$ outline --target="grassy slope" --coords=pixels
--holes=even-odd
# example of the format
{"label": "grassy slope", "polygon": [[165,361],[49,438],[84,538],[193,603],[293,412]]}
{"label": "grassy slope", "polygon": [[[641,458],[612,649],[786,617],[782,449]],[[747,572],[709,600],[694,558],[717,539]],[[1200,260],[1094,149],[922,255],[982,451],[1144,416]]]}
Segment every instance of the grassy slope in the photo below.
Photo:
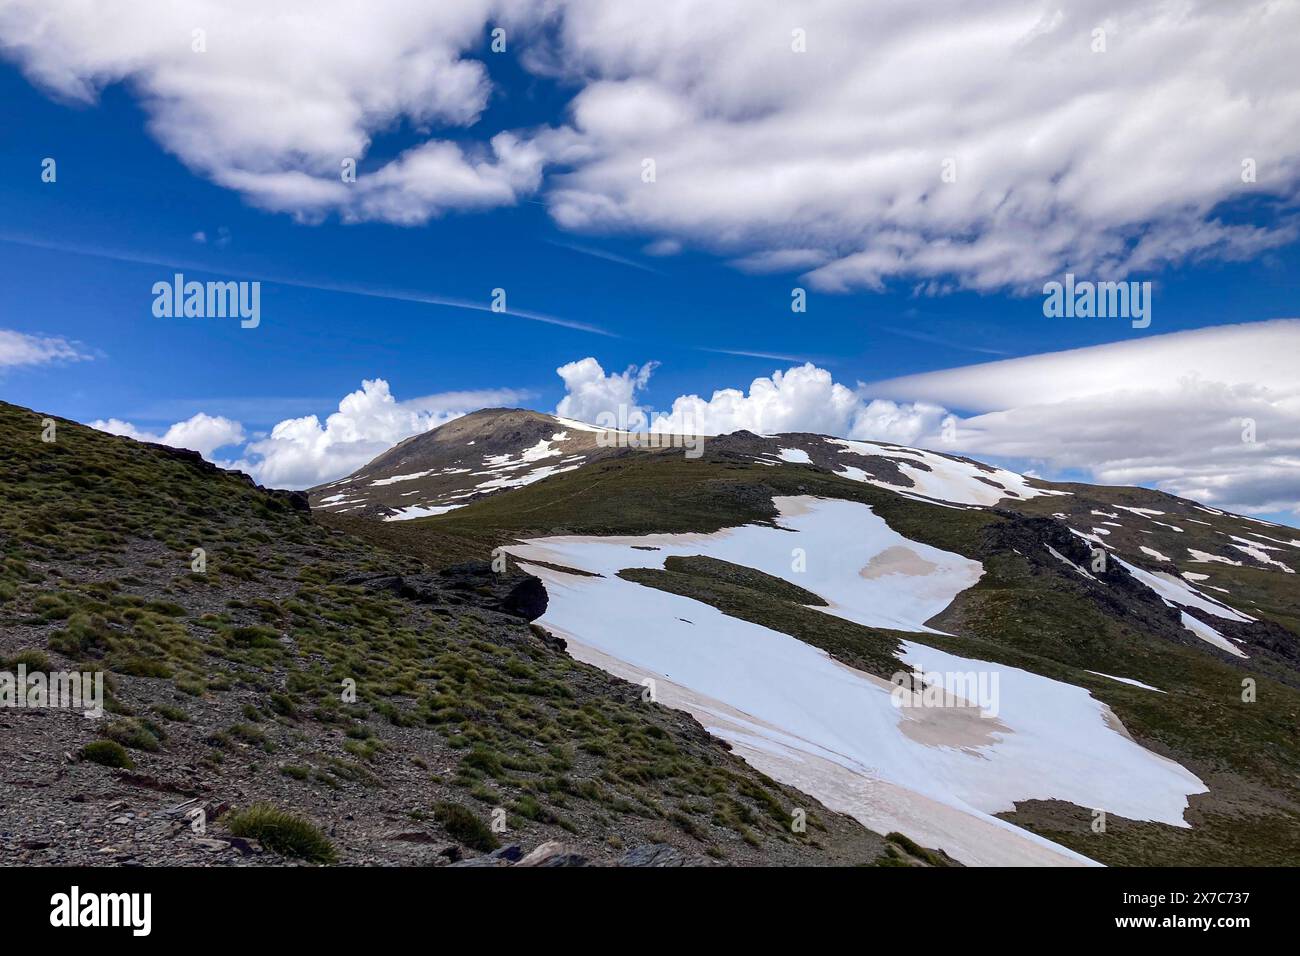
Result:
{"label": "grassy slope", "polygon": [[[421,573],[421,564],[321,526],[286,495],[268,493],[207,464],[59,420],[57,442],[41,442],[41,415],[0,402],[0,668],[20,658],[32,665],[109,671],[112,715],[97,730],[124,743],[153,790],[223,794],[238,807],[266,798],[337,830],[344,862],[375,859],[375,829],[427,826],[453,802],[485,820],[494,805],[510,810],[511,840],[566,839],[595,859],[612,859],[621,845],[663,839],[694,853],[743,862],[868,862],[881,851],[880,838],[760,775],[721,748],[686,716],[641,702],[640,690],[575,661],[537,638],[523,622],[460,600],[431,605],[345,582],[361,573]],[[30,832],[52,817],[82,814],[100,825],[86,795],[123,789],[111,770],[85,761],[61,770],[62,755],[96,739],[96,725],[71,714],[18,713],[3,732],[37,763],[5,770],[41,810],[29,819],[18,806],[0,806],[0,832]],[[789,807],[811,808],[808,834],[790,833]],[[341,681],[358,681],[357,704],[340,702]],[[193,548],[207,549],[207,573],[191,573]]]}
{"label": "grassy slope", "polygon": [[[614,534],[703,531],[774,518],[772,495],[814,494],[866,502],[896,530],[912,539],[983,561],[987,574],[934,622],[958,636],[921,638],[952,653],[1016,666],[1086,687],[1113,708],[1136,740],[1198,772],[1212,793],[1193,799],[1190,830],[1111,819],[1106,836],[1091,833],[1091,810],[1057,803],[1029,803],[1007,817],[1107,863],[1300,863],[1300,720],[1300,692],[1224,661],[1183,635],[1157,601],[1128,605],[1108,592],[1122,583],[1094,589],[1053,558],[1036,562],[1008,546],[1025,521],[1008,512],[935,508],[876,488],[805,468],[773,468],[665,454],[601,463],[435,518],[365,528],[364,533],[388,547],[426,556],[443,549],[482,559],[495,545],[530,536],[561,533]],[[624,576],[713,604],[728,613],[787,631],[854,665],[881,674],[889,667],[897,635],[848,624],[827,625],[824,616],[760,585],[680,566],[662,571],[632,572]],[[1168,691],[1163,696],[1093,675],[1088,669],[1135,678]],[[1258,681],[1258,701],[1243,704],[1240,684],[1246,675]]]}

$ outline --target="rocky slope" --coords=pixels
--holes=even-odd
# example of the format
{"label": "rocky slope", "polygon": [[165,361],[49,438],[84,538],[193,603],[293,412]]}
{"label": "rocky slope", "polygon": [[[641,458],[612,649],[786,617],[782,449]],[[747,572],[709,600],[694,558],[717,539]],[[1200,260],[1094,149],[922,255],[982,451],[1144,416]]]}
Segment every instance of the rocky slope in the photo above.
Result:
{"label": "rocky slope", "polygon": [[[889,841],[752,770],[686,715],[643,701],[642,689],[570,658],[556,638],[528,622],[545,608],[546,595],[527,574],[495,574],[486,560],[430,563],[384,549],[314,522],[303,495],[266,491],[191,454],[114,437],[59,419],[54,442],[43,441],[44,415],[0,402],[0,673],[104,672],[107,712],[97,720],[63,708],[0,708],[0,863],[241,864],[301,861],[438,865],[473,859],[500,866],[553,843],[531,861],[550,865],[704,863],[853,864],[920,860],[897,839]],[[797,810],[806,815],[806,829],[791,828]]]}

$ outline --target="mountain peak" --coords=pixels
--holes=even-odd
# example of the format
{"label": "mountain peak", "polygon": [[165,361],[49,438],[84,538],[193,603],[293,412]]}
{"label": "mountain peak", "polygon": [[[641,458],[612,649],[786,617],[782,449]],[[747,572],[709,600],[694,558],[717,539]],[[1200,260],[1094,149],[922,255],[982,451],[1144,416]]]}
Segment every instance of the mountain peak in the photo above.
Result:
{"label": "mountain peak", "polygon": [[594,458],[612,452],[597,440],[604,430],[523,408],[488,408],[467,414],[429,431],[404,440],[347,477],[310,490],[313,507],[329,512],[390,519],[421,517],[447,512],[479,497],[530,483],[557,473],[572,470]]}

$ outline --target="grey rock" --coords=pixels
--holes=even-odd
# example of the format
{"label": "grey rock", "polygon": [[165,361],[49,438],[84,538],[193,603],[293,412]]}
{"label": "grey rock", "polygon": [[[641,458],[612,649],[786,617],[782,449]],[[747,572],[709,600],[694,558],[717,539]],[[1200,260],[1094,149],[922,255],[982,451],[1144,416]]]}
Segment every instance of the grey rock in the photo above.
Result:
{"label": "grey rock", "polygon": [[687,865],[687,859],[683,852],[668,844],[651,844],[630,849],[619,859],[617,865],[624,867],[678,867]]}
{"label": "grey rock", "polygon": [[493,856],[481,856],[451,863],[450,867],[494,867],[507,866],[510,864],[506,860],[492,857]]}

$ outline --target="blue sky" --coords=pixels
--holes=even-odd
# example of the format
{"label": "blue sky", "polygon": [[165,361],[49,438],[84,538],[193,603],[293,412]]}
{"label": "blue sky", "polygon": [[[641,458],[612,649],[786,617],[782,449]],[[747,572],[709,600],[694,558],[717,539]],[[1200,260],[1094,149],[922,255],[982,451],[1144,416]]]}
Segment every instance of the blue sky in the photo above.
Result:
{"label": "blue sky", "polygon": [[[539,184],[489,208],[449,208],[410,226],[380,219],[345,223],[337,210],[299,215],[273,209],[248,191],[221,185],[158,126],[161,112],[147,86],[125,75],[82,103],[32,76],[32,59],[0,60],[0,329],[70,342],[85,358],[0,366],[0,395],[8,401],[84,421],[118,419],[153,433],[200,412],[238,420],[250,437],[289,417],[328,414],[365,379],[383,378],[399,400],[462,390],[513,389],[532,407],[551,411],[566,393],[555,368],[590,355],[610,374],[649,361],[659,363],[635,399],[656,409],[669,409],[678,396],[749,387],[752,380],[809,361],[846,387],[995,361],[1295,315],[1300,281],[1300,246],[1291,235],[1246,254],[1212,252],[1125,273],[1154,285],[1154,322],[1142,331],[1122,319],[1046,319],[1034,285],[939,272],[894,275],[837,289],[796,267],[762,275],[735,266],[737,257],[773,246],[766,225],[738,241],[735,221],[719,222],[714,243],[706,221],[679,227],[657,215],[576,222],[556,198],[573,164],[549,160]],[[473,150],[501,131],[563,128],[589,79],[547,74],[512,54],[492,55],[485,36],[458,55],[482,64],[490,94],[473,122],[460,126],[399,116],[373,129],[358,171],[364,179],[432,137]],[[151,286],[178,271],[195,280],[261,279],[261,324],[248,331],[232,320],[153,317]],[[1232,196],[1203,207],[1198,219],[1285,232],[1295,184]],[[403,299],[424,297],[487,304],[496,287],[505,288],[510,309],[560,320],[551,322]],[[1087,466],[1047,451],[1035,466],[1043,475],[1094,478]],[[791,313],[791,288],[808,288],[807,313]],[[42,158],[57,159],[57,182],[41,182]],[[1032,463],[1035,456],[1002,456],[989,444],[981,457]],[[959,417],[992,410],[944,403],[936,402]],[[1286,517],[1270,490],[1267,515]],[[883,397],[917,402],[919,394]]]}

